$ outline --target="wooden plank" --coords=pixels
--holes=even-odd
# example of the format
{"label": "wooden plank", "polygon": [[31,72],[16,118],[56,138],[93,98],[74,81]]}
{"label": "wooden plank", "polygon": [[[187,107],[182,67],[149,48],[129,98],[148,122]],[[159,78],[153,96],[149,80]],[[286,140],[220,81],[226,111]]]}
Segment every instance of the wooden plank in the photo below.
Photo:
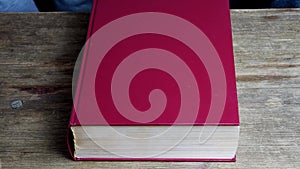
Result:
{"label": "wooden plank", "polygon": [[[232,20],[239,101],[241,125],[240,145],[238,150],[236,163],[214,163],[144,162],[75,162],[70,159],[67,151],[65,138],[66,130],[70,114],[72,98],[71,93],[71,84],[73,67],[77,56],[84,42],[89,15],[85,13],[0,13],[0,125],[0,167],[7,168],[158,168],[299,168],[300,164],[300,73],[300,9],[284,9],[282,10],[231,10]],[[10,103],[16,99],[23,100],[23,107],[19,109],[12,109]]]}

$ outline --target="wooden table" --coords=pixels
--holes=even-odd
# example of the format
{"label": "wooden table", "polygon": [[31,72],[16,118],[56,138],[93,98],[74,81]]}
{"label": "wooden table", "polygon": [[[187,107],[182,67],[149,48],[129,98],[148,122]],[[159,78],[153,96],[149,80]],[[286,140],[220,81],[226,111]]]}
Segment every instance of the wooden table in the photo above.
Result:
{"label": "wooden table", "polygon": [[[300,25],[300,10],[292,9],[285,9],[281,10],[231,10],[234,40],[235,56],[241,127],[240,140],[236,163],[217,163],[143,162],[75,162],[70,159],[66,145],[65,137],[72,104],[71,93],[71,82],[74,63],[81,48],[84,43],[88,24],[89,14],[83,13],[0,13],[0,20],[0,161],[0,165],[4,168],[114,168],[249,168],[300,168]],[[23,100],[23,107],[19,109],[12,109],[11,104],[12,100]]]}

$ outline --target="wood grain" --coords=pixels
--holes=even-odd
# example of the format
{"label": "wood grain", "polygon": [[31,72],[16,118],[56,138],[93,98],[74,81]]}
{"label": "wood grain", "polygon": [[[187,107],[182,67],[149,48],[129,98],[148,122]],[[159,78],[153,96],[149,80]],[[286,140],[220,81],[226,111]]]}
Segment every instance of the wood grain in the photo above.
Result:
{"label": "wood grain", "polygon": [[[300,9],[284,9],[280,10],[231,10],[234,42],[241,127],[240,140],[236,163],[208,163],[150,162],[75,162],[70,159],[67,151],[65,138],[67,126],[70,114],[72,98],[71,93],[71,85],[73,68],[78,54],[84,42],[88,24],[89,14],[83,13],[0,13],[0,20],[0,158],[0,167],[7,168],[158,168],[300,168],[300,48]],[[11,109],[10,102],[17,99],[23,100],[23,107],[19,109]]]}

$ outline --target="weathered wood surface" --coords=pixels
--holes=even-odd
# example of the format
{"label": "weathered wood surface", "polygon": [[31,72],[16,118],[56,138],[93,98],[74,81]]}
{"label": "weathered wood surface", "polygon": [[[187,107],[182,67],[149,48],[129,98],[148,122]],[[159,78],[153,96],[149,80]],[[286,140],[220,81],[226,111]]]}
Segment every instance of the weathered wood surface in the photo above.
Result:
{"label": "weathered wood surface", "polygon": [[[238,88],[241,129],[239,146],[236,163],[203,163],[155,162],[75,162],[70,160],[66,146],[65,136],[71,108],[71,83],[73,67],[78,53],[84,42],[89,18],[88,14],[76,13],[0,13],[0,20],[0,167],[7,168],[134,168],[300,168],[300,19],[300,10],[232,10],[232,20]],[[17,98],[23,101],[23,109],[12,109],[10,103]]]}

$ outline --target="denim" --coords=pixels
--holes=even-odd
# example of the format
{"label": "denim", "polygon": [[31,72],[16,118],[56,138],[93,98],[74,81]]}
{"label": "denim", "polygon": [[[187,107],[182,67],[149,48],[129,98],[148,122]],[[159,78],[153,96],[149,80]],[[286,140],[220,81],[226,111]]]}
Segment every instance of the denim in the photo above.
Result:
{"label": "denim", "polygon": [[54,0],[54,4],[55,4],[57,10],[60,11],[66,11],[83,12],[87,12],[91,11],[93,2],[93,0]]}
{"label": "denim", "polygon": [[[34,2],[34,0],[0,0],[0,12],[38,12],[38,9]],[[93,0],[53,0],[55,7],[57,11],[66,11],[83,12],[87,12],[91,11],[93,2]]]}
{"label": "denim", "polygon": [[38,12],[38,9],[35,4],[33,0],[0,0],[0,12]]}
{"label": "denim", "polygon": [[[34,0],[0,0],[0,12],[38,12],[38,9],[34,2]],[[67,11],[82,12],[86,12],[91,11],[93,2],[93,0],[53,0],[53,2],[55,6],[55,10],[60,11]],[[268,0],[267,7],[274,8],[300,8],[300,0]],[[238,3],[239,4],[242,4],[246,2],[250,2],[253,0],[230,0],[230,4],[233,6],[239,7]]]}
{"label": "denim", "polygon": [[278,8],[300,8],[300,0],[273,0],[271,4],[271,7]]}

